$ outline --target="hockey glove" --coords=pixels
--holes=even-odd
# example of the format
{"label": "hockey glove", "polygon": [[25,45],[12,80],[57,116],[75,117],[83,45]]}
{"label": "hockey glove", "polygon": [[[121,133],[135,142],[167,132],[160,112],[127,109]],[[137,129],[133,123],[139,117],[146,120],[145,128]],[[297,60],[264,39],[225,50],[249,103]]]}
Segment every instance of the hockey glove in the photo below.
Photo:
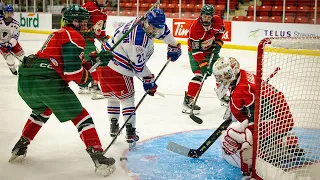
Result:
{"label": "hockey glove", "polygon": [[158,86],[157,85],[154,81],[154,76],[152,73],[152,75],[144,77],[143,78],[143,85],[144,89],[149,95],[154,96],[155,93]]}
{"label": "hockey glove", "polygon": [[212,53],[216,54],[215,55],[220,53],[221,48],[222,44],[220,41],[216,41],[213,45],[212,43]]}
{"label": "hockey glove", "polygon": [[230,155],[234,154],[238,151],[240,151],[251,147],[253,142],[252,136],[252,132],[248,124],[248,120],[245,120],[241,123],[239,123],[228,128],[223,134],[222,143],[222,147],[225,153],[225,154]]}
{"label": "hockey glove", "polygon": [[12,44],[8,42],[4,43],[1,43],[0,46],[2,47],[4,52],[9,52],[12,48]]}
{"label": "hockey glove", "polygon": [[179,42],[176,46],[168,44],[167,51],[167,56],[168,60],[170,57],[172,62],[173,62],[177,60],[180,56],[182,52],[181,49],[181,45]]}
{"label": "hockey glove", "polygon": [[199,62],[199,64],[200,70],[202,75],[204,76],[204,74],[207,74],[207,76],[211,76],[212,72],[212,70],[209,66],[209,64],[208,60],[203,60]]}
{"label": "hockey glove", "polygon": [[92,65],[93,65],[100,60],[100,65],[98,66],[107,66],[110,60],[114,57],[112,52],[108,50],[104,51],[102,51],[100,52],[94,51],[90,53],[90,58]]}

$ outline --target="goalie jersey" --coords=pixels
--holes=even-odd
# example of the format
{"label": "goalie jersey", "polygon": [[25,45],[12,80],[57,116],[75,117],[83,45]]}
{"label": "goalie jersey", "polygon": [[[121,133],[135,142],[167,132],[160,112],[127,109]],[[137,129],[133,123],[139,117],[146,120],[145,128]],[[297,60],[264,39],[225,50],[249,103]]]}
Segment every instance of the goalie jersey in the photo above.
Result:
{"label": "goalie jersey", "polygon": [[13,48],[16,44],[17,44],[20,33],[20,26],[19,22],[14,19],[10,22],[9,23],[4,21],[4,16],[0,16],[0,44],[10,42]]}
{"label": "goalie jersey", "polygon": [[[134,77],[135,75],[139,77],[143,77],[148,76],[152,74],[149,69],[146,65],[146,63],[154,52],[154,39],[148,37],[142,27],[142,24],[140,24],[135,27],[131,33],[123,39],[117,47],[113,50],[114,58],[109,62],[108,66],[115,71],[121,74],[128,76]],[[108,50],[138,21],[140,17],[138,17],[127,23],[117,29],[116,28],[113,38],[108,40],[103,46],[103,49]],[[163,40],[166,44],[176,45],[176,41],[173,36],[166,24],[163,30],[155,39]],[[166,55],[166,51],[164,54]]]}

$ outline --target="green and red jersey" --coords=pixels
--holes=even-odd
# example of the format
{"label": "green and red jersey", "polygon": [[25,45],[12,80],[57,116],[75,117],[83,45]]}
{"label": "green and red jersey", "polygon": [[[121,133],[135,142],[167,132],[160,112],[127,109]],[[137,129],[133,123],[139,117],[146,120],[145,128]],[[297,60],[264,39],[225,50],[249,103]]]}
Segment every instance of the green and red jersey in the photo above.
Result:
{"label": "green and red jersey", "polygon": [[43,58],[48,59],[54,69],[67,84],[71,81],[75,81],[78,84],[82,84],[86,82],[89,75],[87,70],[83,68],[82,64],[84,52],[85,45],[85,41],[81,34],[72,28],[70,27],[63,27],[63,28],[51,34],[46,41],[40,50],[35,54],[39,58]]}
{"label": "green and red jersey", "polygon": [[207,55],[211,54],[212,49],[212,45],[215,43],[221,46],[223,45],[223,39],[222,41],[223,34],[225,29],[223,20],[218,16],[214,15],[210,26],[207,31],[204,28],[202,24],[201,23],[201,17],[197,18],[191,25],[189,29],[188,36],[188,51],[192,53],[193,58],[198,62],[205,60]]}

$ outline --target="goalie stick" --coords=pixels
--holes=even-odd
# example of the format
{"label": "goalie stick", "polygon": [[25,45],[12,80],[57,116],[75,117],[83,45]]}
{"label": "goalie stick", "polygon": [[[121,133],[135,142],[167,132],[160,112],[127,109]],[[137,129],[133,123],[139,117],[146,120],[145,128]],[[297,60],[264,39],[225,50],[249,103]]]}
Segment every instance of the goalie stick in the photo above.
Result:
{"label": "goalie stick", "polygon": [[184,146],[178,144],[174,142],[169,142],[166,147],[166,149],[173,152],[187,157],[194,158],[198,158],[218,139],[222,133],[222,131],[226,130],[229,126],[231,124],[232,120],[231,116],[230,116],[213,132],[215,133],[211,134],[209,138],[205,140],[205,141],[199,148],[195,149],[191,149]]}
{"label": "goalie stick", "polygon": [[[155,8],[160,4],[160,0],[157,0],[147,12],[141,17],[140,18],[135,24],[133,24],[131,28],[124,34],[123,35],[110,49],[110,51],[113,51],[121,42],[121,41],[127,37],[140,22],[146,19],[146,14]],[[96,63],[91,67],[89,71],[90,73],[100,65],[100,60],[98,60],[97,63]]]}
{"label": "goalie stick", "polygon": [[[230,114],[220,126],[211,134],[209,138],[205,140],[205,141],[199,148],[195,149],[188,148],[174,142],[169,142],[166,147],[166,149],[170,151],[187,157],[194,158],[198,158],[203,154],[204,154],[209,147],[219,138],[222,133],[222,131],[226,130],[230,125],[232,122],[232,115]],[[264,82],[264,83],[268,83],[270,79],[274,77],[280,69],[278,66],[274,71]],[[228,114],[229,108],[227,108],[225,115]]]}

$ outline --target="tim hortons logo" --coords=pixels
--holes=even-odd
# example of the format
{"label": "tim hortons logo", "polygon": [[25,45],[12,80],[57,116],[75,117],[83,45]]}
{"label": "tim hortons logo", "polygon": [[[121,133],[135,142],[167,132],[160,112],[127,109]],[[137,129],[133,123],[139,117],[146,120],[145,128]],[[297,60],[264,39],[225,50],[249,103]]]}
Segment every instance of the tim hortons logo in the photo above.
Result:
{"label": "tim hortons logo", "polygon": [[[194,20],[188,19],[173,19],[173,36],[179,38],[188,38],[188,34],[190,25],[191,25]],[[230,21],[226,21],[224,22],[225,26],[225,30],[222,39],[225,41],[231,41],[231,23]]]}

